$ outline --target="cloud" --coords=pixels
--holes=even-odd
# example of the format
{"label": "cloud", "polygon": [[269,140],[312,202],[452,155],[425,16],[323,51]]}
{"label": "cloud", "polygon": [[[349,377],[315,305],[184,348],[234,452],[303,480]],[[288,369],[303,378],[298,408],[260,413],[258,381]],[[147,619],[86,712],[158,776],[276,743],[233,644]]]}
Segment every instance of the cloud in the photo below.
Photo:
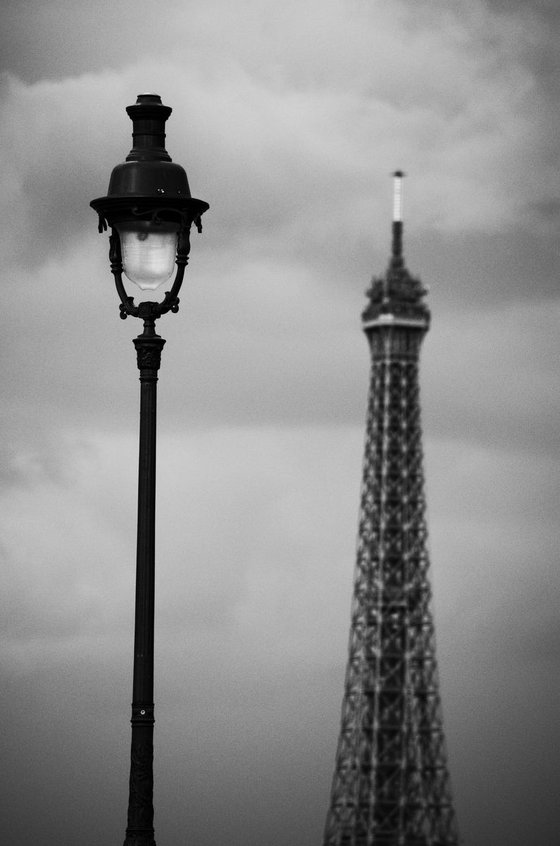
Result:
{"label": "cloud", "polygon": [[[341,440],[341,430],[316,428],[289,430],[241,427],[234,430],[219,428],[185,434],[162,433],[159,448],[159,515],[158,556],[161,560],[159,624],[165,631],[194,626],[194,631],[237,626],[250,632],[264,612],[269,628],[275,620],[291,638],[286,605],[290,596],[292,611],[302,613],[295,586],[314,583],[314,571],[339,543],[328,539],[328,514],[340,514],[335,490],[352,472],[346,461],[350,454],[359,468],[360,437],[356,451],[351,428]],[[4,571],[10,574],[4,596],[7,628],[13,637],[57,637],[117,630],[131,622],[122,605],[132,591],[136,483],[136,435],[67,430],[58,434],[67,472],[54,479],[35,461],[21,462],[19,480],[3,489],[2,527]],[[315,519],[325,524],[320,543],[308,532]],[[319,509],[315,492],[328,482],[332,488]],[[248,546],[245,526],[254,524]],[[292,647],[299,652],[303,644],[293,637]],[[71,628],[58,631],[58,620]]]}
{"label": "cloud", "polygon": [[560,410],[558,403],[557,375],[552,363],[556,357],[558,307],[555,302],[545,301],[541,303],[518,303],[498,308],[489,308],[472,321],[467,313],[446,313],[434,326],[425,343],[423,373],[428,382],[424,396],[424,408],[429,431],[450,436],[453,432],[466,441],[482,442],[497,449],[510,448],[534,453],[543,450],[551,454],[555,453],[556,423]]}
{"label": "cloud", "polygon": [[[331,249],[353,230],[368,205],[372,229],[387,217],[387,206],[375,208],[371,197],[387,195],[386,174],[399,164],[417,175],[410,213],[418,226],[453,231],[501,231],[520,219],[532,220],[530,210],[554,200],[558,187],[556,169],[546,158],[547,119],[533,73],[520,61],[514,37],[523,30],[512,23],[504,32],[493,18],[468,19],[446,14],[436,29],[430,26],[431,17],[401,8],[396,18],[384,2],[371,7],[336,3],[317,18],[314,3],[298,7],[298,16],[275,6],[272,27],[261,4],[250,4],[240,12],[248,29],[233,26],[238,14],[223,6],[224,24],[233,35],[225,48],[214,26],[214,10],[180,12],[175,21],[175,32],[189,31],[191,42],[182,54],[172,49],[164,59],[123,60],[120,68],[27,84],[10,75],[4,80],[2,146],[7,156],[1,191],[12,222],[9,244],[19,260],[38,262],[55,250],[70,249],[75,236],[93,224],[88,200],[105,192],[110,169],[128,153],[130,125],[123,109],[139,90],[157,87],[176,110],[169,123],[168,144],[173,156],[187,166],[195,193],[211,201],[213,238],[233,249],[248,241],[261,248],[275,242],[292,251]],[[308,29],[294,26],[302,14],[319,21],[313,42]],[[282,50],[290,42],[289,62]]]}

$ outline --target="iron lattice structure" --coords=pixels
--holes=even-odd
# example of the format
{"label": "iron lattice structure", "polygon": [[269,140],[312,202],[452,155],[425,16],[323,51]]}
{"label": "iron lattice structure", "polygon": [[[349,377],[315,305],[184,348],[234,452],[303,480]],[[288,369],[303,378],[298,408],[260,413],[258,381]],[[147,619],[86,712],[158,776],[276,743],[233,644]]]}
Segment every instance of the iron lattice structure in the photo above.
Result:
{"label": "iron lattice structure", "polygon": [[372,364],[349,649],[341,727],[323,846],[455,846],[459,843],[450,791],[440,702],[429,578],[418,375],[420,343],[429,327],[430,313],[423,300],[427,290],[407,272],[402,256],[402,223],[396,220],[393,224],[393,254],[386,276],[372,280],[368,305],[363,314],[363,327],[370,345]]}

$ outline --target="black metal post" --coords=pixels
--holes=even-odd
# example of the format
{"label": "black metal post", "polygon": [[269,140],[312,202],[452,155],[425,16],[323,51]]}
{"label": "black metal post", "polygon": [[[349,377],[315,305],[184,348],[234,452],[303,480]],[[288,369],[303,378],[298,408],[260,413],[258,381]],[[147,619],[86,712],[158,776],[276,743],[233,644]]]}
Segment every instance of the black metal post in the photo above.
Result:
{"label": "black metal post", "polygon": [[[207,202],[192,197],[185,169],[172,161],[165,148],[165,125],[173,109],[163,104],[158,94],[138,94],[137,102],[126,109],[133,123],[133,148],[125,160],[112,169],[107,196],[95,199],[89,203],[98,214],[100,234],[111,227],[109,257],[120,302],[120,318],[137,317],[144,320],[144,330],[134,341],[141,384],[140,413],[137,552],[131,754],[128,819],[124,846],[155,846],[153,822],[154,632],[155,568],[155,503],[157,384],[162,349],[166,341],[155,332],[155,321],[165,313],[179,311],[179,295],[190,250],[190,230],[193,223],[198,231],[202,231],[201,216],[210,208]],[[148,232],[155,236],[167,231],[177,231],[176,271],[172,285],[160,302],[135,302],[125,287],[123,274],[142,288],[143,284],[136,276],[134,268],[123,266],[121,231],[128,234],[135,232],[142,241]],[[148,276],[156,287],[163,282],[155,268],[147,267]]]}
{"label": "black metal post", "polygon": [[155,553],[156,418],[157,414],[157,381],[162,349],[166,341],[155,333],[155,318],[150,312],[151,303],[144,303],[144,332],[134,340],[141,385],[140,406],[137,553],[134,653],[131,758],[129,793],[128,822],[124,846],[155,846],[153,822],[153,810],[154,642]]}

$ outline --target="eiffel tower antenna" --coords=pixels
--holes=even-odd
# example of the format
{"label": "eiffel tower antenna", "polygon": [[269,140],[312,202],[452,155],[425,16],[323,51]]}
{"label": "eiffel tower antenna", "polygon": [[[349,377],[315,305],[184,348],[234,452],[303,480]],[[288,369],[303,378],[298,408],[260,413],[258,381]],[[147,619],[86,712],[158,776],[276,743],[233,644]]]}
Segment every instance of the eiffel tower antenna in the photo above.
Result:
{"label": "eiffel tower antenna", "polygon": [[403,222],[403,194],[402,179],[406,174],[402,171],[398,170],[393,173],[393,222]]}

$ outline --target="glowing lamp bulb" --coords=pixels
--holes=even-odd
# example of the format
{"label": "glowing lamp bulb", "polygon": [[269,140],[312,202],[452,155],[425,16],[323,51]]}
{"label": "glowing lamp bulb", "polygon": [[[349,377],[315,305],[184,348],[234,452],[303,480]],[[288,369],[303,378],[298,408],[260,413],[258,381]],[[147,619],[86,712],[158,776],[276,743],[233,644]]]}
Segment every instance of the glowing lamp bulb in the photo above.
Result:
{"label": "glowing lamp bulb", "polygon": [[125,222],[118,225],[121,247],[123,270],[128,279],[136,284],[142,290],[154,290],[170,279],[174,272],[177,248],[178,226],[172,223],[154,223],[150,221]]}

